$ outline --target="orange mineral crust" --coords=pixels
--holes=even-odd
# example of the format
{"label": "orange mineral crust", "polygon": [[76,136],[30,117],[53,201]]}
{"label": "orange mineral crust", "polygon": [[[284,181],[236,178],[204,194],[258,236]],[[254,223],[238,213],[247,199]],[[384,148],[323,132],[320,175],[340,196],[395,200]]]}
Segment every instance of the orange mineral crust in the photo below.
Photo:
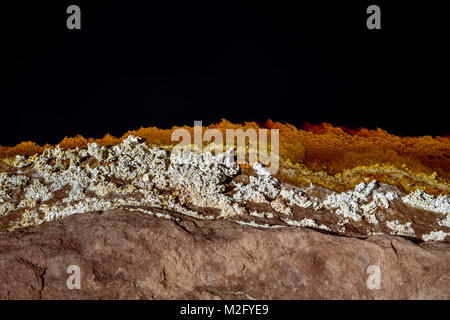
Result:
{"label": "orange mineral crust", "polygon": [[[299,185],[305,185],[311,183],[319,184],[335,190],[345,190],[363,181],[374,179],[400,187],[406,190],[423,189],[433,194],[450,194],[449,180],[450,176],[450,136],[436,137],[427,136],[419,137],[399,137],[380,129],[372,130],[365,129],[351,130],[325,123],[318,125],[306,124],[302,130],[292,125],[269,120],[264,124],[249,122],[242,124],[234,124],[224,119],[219,123],[203,127],[203,129],[218,129],[224,133],[227,129],[279,129],[279,144],[280,166],[278,177],[283,181]],[[130,135],[140,136],[150,145],[170,147],[179,142],[170,140],[174,129],[181,128],[187,129],[194,136],[194,127],[183,126],[170,129],[160,129],[153,127],[130,131],[119,138],[107,134],[101,139],[85,138],[79,135],[72,138],[65,137],[59,144],[62,149],[84,148],[90,143],[95,142],[103,146],[117,145]],[[46,148],[51,148],[51,145],[40,146],[28,140],[13,147],[0,147],[0,158],[4,159],[19,155],[31,156],[40,153]],[[270,145],[270,130],[268,141]]]}

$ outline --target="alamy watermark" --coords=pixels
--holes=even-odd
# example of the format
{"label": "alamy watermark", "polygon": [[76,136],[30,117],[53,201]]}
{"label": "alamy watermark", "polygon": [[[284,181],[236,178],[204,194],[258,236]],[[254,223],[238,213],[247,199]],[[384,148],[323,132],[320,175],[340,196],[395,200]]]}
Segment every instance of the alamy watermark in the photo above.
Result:
{"label": "alamy watermark", "polygon": [[79,266],[77,265],[70,265],[69,267],[68,265],[66,272],[71,275],[68,277],[66,282],[67,288],[71,290],[76,289],[80,290],[81,288],[81,270]]}
{"label": "alamy watermark", "polygon": [[[81,8],[77,5],[69,5],[66,10],[66,13],[69,15],[66,21],[66,25],[69,30],[81,30]],[[371,5],[367,7],[366,13],[371,15],[366,19],[366,25],[369,30],[381,29],[381,11],[379,5]]]}
{"label": "alamy watermark", "polygon": [[69,30],[75,30],[73,29],[80,30],[81,28],[81,10],[79,6],[77,5],[71,5],[67,7],[66,13],[71,15],[67,17],[66,24],[66,25]]}
{"label": "alamy watermark", "polygon": [[366,25],[369,30],[381,29],[381,10],[379,6],[375,5],[371,5],[367,7],[366,13],[371,15],[367,18]]}
{"label": "alamy watermark", "polygon": [[[235,148],[237,164],[252,164],[258,161],[264,164],[267,170],[272,174],[277,174],[279,167],[279,129],[249,128],[245,131],[242,129],[225,129],[225,138],[222,130],[209,128],[203,132],[202,121],[194,121],[194,136],[192,141],[191,133],[188,129],[182,128],[175,129],[172,133],[171,140],[180,142],[174,148],[174,152],[210,152],[218,154],[230,149]],[[268,141],[270,135],[270,144]]]}
{"label": "alamy watermark", "polygon": [[366,271],[369,276],[366,281],[366,287],[370,290],[380,290],[381,288],[381,269],[379,266],[375,265],[372,265],[368,266]]}

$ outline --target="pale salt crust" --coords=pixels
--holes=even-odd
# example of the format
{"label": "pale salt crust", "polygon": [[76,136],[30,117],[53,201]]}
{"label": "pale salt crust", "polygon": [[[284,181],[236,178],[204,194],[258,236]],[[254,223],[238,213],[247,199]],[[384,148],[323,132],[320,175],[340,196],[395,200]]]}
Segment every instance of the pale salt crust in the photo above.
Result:
{"label": "pale salt crust", "polygon": [[449,237],[450,235],[450,233],[440,230],[438,231],[433,231],[428,234],[423,235],[422,238],[425,241],[444,241],[448,235]]}
{"label": "pale salt crust", "polygon": [[[170,152],[160,148],[150,147],[136,136],[130,136],[119,145],[108,148],[92,143],[85,149],[64,150],[58,147],[46,149],[42,154],[29,159],[17,155],[11,164],[22,169],[14,174],[0,173],[0,215],[5,215],[12,210],[24,208],[22,219],[15,227],[34,225],[73,214],[91,211],[114,209],[136,210],[169,219],[170,215],[155,213],[142,207],[162,208],[199,219],[232,218],[246,215],[270,219],[275,218],[272,212],[249,211],[245,206],[246,202],[269,204],[272,209],[282,215],[280,219],[288,225],[330,230],[328,226],[319,224],[311,218],[292,220],[292,207],[310,208],[316,211],[324,209],[334,213],[340,219],[335,227],[340,232],[345,232],[345,225],[363,219],[375,226],[380,224],[375,214],[379,210],[387,211],[395,198],[410,206],[447,215],[437,223],[449,228],[450,201],[448,196],[433,197],[420,190],[400,198],[398,190],[394,187],[374,181],[357,185],[354,189],[340,193],[312,185],[304,189],[282,184],[260,163],[252,164],[256,176],[249,176],[249,182],[245,184],[234,180],[240,170],[234,159],[233,149],[221,154],[186,152]],[[392,234],[411,236],[415,233],[410,224],[403,225],[396,221],[390,221],[385,224],[392,230]],[[191,206],[213,208],[219,212],[218,217],[202,214],[187,208],[187,203]],[[53,197],[53,193],[67,186],[69,191],[65,197],[51,204],[45,203]],[[442,231],[436,231],[422,237],[426,240],[442,241],[448,235]],[[18,203],[13,198],[13,191],[21,187],[25,189],[25,199]],[[260,227],[282,227],[280,226],[233,220],[242,224]],[[32,167],[32,179],[22,173]],[[226,183],[232,188],[232,196],[226,188]],[[116,184],[111,178],[122,182]]]}
{"label": "pale salt crust", "polygon": [[411,222],[409,222],[405,224],[401,224],[398,220],[393,220],[395,221],[387,221],[387,225],[392,231],[393,229],[393,234],[397,235],[413,237],[415,236],[415,233],[411,226]]}
{"label": "pale salt crust", "polygon": [[[345,224],[350,223],[350,219],[357,222],[365,218],[371,223],[375,225],[379,223],[374,213],[378,209],[388,209],[390,204],[393,200],[398,198],[398,195],[393,191],[393,187],[383,184],[379,185],[375,180],[367,184],[362,182],[353,189],[346,192],[336,193],[321,187],[317,187],[311,184],[309,188],[293,188],[289,190],[283,189],[280,194],[287,203],[303,208],[312,208],[315,210],[325,209],[333,211],[340,217],[340,223]],[[316,190],[320,192],[317,193],[326,195],[320,198],[311,194]]]}
{"label": "pale salt crust", "polygon": [[331,229],[325,225],[318,225],[316,221],[312,219],[308,218],[303,218],[303,219],[299,221],[295,220],[292,220],[288,218],[281,218],[283,221],[290,225],[302,227],[306,227],[313,228],[321,229],[329,231],[331,231]]}
{"label": "pale salt crust", "polygon": [[404,202],[411,206],[423,209],[424,210],[431,211],[444,214],[450,214],[450,196],[440,195],[436,198],[430,195],[419,189],[418,189],[413,192],[401,198]]}

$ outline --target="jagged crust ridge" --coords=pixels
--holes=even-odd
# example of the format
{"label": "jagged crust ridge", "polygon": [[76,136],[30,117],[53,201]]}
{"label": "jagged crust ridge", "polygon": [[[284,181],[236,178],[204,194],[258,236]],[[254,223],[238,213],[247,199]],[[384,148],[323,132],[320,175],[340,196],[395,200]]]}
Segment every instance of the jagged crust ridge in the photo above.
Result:
{"label": "jagged crust ridge", "polygon": [[40,154],[33,157],[16,156],[0,173],[0,216],[1,230],[8,231],[23,227],[33,226],[77,213],[116,209],[141,212],[173,220],[179,219],[181,215],[207,220],[226,219],[241,224],[261,228],[309,227],[328,232],[363,237],[380,233],[398,235],[422,240],[447,241],[450,230],[450,196],[442,194],[435,196],[418,189],[412,192],[407,192],[397,187],[367,177],[355,187],[345,191],[336,191],[319,185],[297,186],[283,182],[269,173],[261,163],[256,162],[244,171],[234,162],[234,149],[219,154],[188,152],[172,152],[166,149],[149,145],[137,136],[130,135],[119,144],[107,147],[92,142],[82,149],[47,148]]}
{"label": "jagged crust ridge", "polygon": [[[350,130],[324,123],[318,126],[307,125],[304,130],[298,129],[291,125],[268,121],[263,125],[252,122],[241,124],[234,124],[222,119],[222,122],[204,128],[218,129],[223,132],[227,129],[238,129],[261,128],[278,129],[280,133],[280,149],[281,165],[278,177],[281,181],[300,186],[306,186],[312,183],[338,191],[345,191],[356,186],[367,178],[375,179],[381,182],[397,186],[401,189],[407,191],[423,190],[432,195],[450,194],[450,140],[449,136],[439,137],[401,137],[389,134],[381,129],[373,130],[362,129]],[[184,128],[193,133],[193,128],[185,126],[164,130],[156,128],[144,128],[128,132],[119,139],[108,134],[100,139],[85,138],[81,136],[63,139],[58,146],[63,149],[87,148],[88,143],[96,143],[107,147],[119,144],[130,135],[142,137],[147,144],[170,149],[177,142],[171,141],[171,135],[175,128]],[[55,148],[49,145],[39,146],[32,142],[24,142],[14,147],[0,147],[0,158],[9,163],[14,161],[14,156],[19,155],[31,156],[35,154],[41,154],[46,149]]]}

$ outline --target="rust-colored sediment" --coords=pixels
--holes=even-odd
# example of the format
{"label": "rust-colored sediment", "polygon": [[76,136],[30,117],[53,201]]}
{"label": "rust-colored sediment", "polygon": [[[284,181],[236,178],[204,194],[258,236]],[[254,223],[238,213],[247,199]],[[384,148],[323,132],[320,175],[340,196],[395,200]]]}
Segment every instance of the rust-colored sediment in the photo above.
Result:
{"label": "rust-colored sediment", "polygon": [[[278,176],[283,180],[296,184],[317,183],[338,190],[342,190],[355,185],[365,177],[372,178],[399,186],[406,190],[418,188],[424,189],[433,194],[449,193],[450,165],[450,136],[434,137],[429,136],[417,137],[399,137],[380,129],[372,130],[365,129],[351,130],[325,123],[318,125],[305,125],[303,130],[289,124],[285,124],[269,120],[263,125],[253,122],[247,122],[243,124],[234,124],[224,119],[219,123],[203,127],[203,129],[218,129],[225,133],[226,129],[242,129],[257,128],[279,129],[280,145],[279,149],[282,165]],[[101,139],[85,138],[79,135],[72,138],[65,137],[59,144],[62,148],[69,149],[77,147],[84,148],[89,143],[95,142],[106,147],[118,144],[131,134],[144,138],[149,145],[172,146],[179,142],[170,140],[174,129],[181,128],[188,129],[193,136],[193,127],[183,126],[170,129],[161,129],[154,127],[129,131],[119,138],[107,134]],[[0,146],[0,159],[20,155],[31,156],[53,146],[49,145],[41,146],[29,141],[10,147]]]}

